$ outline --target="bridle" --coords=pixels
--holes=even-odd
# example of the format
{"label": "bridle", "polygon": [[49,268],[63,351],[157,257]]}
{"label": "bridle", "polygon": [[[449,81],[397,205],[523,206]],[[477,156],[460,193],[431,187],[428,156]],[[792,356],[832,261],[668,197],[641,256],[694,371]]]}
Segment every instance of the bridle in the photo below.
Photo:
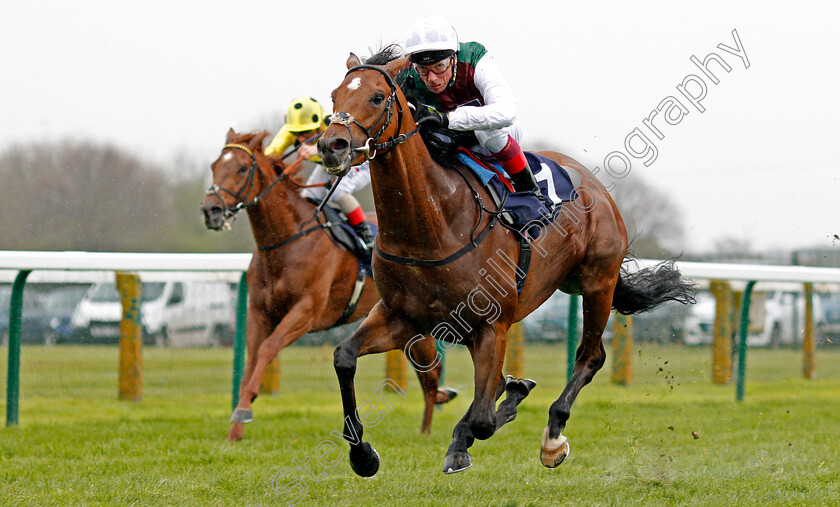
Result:
{"label": "bridle", "polygon": [[[243,200],[252,190],[256,180],[256,173],[259,168],[255,155],[251,149],[246,146],[241,144],[231,143],[224,146],[222,150],[222,154],[226,149],[235,149],[243,151],[250,156],[251,162],[246,179],[238,190],[234,192],[215,183],[208,188],[205,195],[213,195],[220,201],[223,207],[224,218],[226,222],[232,218],[240,211],[256,205],[273,187],[295,170],[297,165],[301,163],[303,159],[299,159],[287,166],[281,174],[250,201]],[[228,194],[238,202],[235,206],[228,208],[220,192]],[[304,187],[307,185],[301,185],[295,182],[293,178],[289,177],[289,181],[294,183],[298,186]]]}
{"label": "bridle", "polygon": [[[401,126],[404,113],[403,106],[397,99],[397,87],[393,79],[385,70],[378,66],[363,64],[350,68],[345,77],[356,71],[365,70],[374,70],[383,75],[391,90],[386,102],[386,106],[370,127],[366,128],[348,113],[344,112],[332,113],[329,123],[343,125],[347,128],[350,138],[351,146],[353,146],[353,136],[350,125],[355,124],[363,131],[367,139],[361,146],[354,148],[354,150],[364,152],[367,160],[373,159],[380,150],[388,150],[404,142],[419,131],[419,127],[409,132],[390,137],[386,142],[378,143],[379,139],[390,124],[393,117],[393,105],[397,104],[397,125]],[[371,136],[370,131],[382,120],[384,115],[384,121],[381,127]]]}

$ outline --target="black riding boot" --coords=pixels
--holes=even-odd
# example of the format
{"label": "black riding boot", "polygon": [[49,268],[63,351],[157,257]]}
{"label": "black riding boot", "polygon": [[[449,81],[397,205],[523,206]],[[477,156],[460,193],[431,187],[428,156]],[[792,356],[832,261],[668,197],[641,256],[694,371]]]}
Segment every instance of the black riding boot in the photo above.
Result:
{"label": "black riding boot", "polygon": [[532,171],[529,165],[526,164],[525,168],[513,175],[511,175],[515,191],[533,191],[536,197],[541,201],[545,202],[545,199],[535,179]]}
{"label": "black riding boot", "polygon": [[362,242],[365,250],[370,250],[373,245],[374,237],[369,223],[366,219],[358,224],[352,226],[352,227]]}

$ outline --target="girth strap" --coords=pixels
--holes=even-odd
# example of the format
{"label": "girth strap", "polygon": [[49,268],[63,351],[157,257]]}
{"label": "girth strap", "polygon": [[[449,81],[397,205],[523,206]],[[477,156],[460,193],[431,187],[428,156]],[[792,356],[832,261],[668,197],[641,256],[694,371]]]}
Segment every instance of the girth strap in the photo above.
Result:
{"label": "girth strap", "polygon": [[445,265],[458,259],[478,246],[478,245],[487,235],[498,219],[498,215],[494,215],[487,227],[472,241],[451,255],[445,258],[436,260],[425,260],[398,256],[386,253],[381,250],[377,240],[374,241],[374,246],[377,254],[383,259],[388,261],[406,265],[425,267],[437,267]]}
{"label": "girth strap", "polygon": [[517,264],[516,277],[517,294],[521,293],[523,287],[525,283],[530,264],[532,251],[531,249],[530,242],[525,238],[520,239],[520,256]]}
{"label": "girth strap", "polygon": [[337,327],[347,322],[350,317],[354,312],[359,301],[365,285],[365,272],[363,267],[361,261],[358,261],[358,266],[357,279],[350,300],[343,313],[332,327]]}

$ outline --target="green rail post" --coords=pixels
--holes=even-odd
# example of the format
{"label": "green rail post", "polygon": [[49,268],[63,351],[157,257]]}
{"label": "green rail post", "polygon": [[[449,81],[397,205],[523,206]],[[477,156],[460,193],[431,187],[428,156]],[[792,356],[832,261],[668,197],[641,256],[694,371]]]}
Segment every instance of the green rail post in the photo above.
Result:
{"label": "green rail post", "polygon": [[748,281],[742,297],[741,306],[739,330],[738,363],[738,367],[736,385],[736,401],[743,401],[744,397],[745,375],[747,347],[747,340],[749,324],[749,314],[751,293],[756,281]]}
{"label": "green rail post", "polygon": [[7,379],[7,396],[6,427],[17,426],[19,413],[20,375],[20,347],[21,325],[23,302],[23,291],[25,280],[32,270],[23,270],[18,273],[14,282],[11,297],[9,319],[9,333]]}
{"label": "green rail post", "polygon": [[244,373],[244,368],[246,349],[246,324],[248,292],[245,272],[243,272],[240,279],[238,290],[236,313],[236,328],[233,349],[234,347],[232,390],[232,409],[235,410],[238,404],[240,384]]}
{"label": "green rail post", "polygon": [[579,296],[575,295],[570,295],[567,332],[567,382],[571,380],[574,369],[578,336],[577,337],[578,318]]}

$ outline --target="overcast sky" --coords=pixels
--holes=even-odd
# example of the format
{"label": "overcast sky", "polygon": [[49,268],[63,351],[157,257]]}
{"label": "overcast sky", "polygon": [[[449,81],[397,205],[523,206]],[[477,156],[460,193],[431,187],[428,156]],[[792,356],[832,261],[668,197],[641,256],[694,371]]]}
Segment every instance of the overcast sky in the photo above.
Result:
{"label": "overcast sky", "polygon": [[[428,14],[446,14],[464,40],[480,40],[498,61],[516,94],[526,135],[522,145],[548,145],[600,170],[601,181],[621,186],[623,178],[641,178],[668,194],[680,206],[688,234],[686,250],[705,250],[723,236],[749,240],[755,248],[820,246],[840,248],[838,203],[840,162],[830,147],[838,145],[840,9],[838,2],[660,2],[472,1],[378,2],[344,1],[301,2],[299,8],[286,1],[169,2],[6,1],[0,7],[0,151],[17,142],[81,138],[110,142],[167,167],[175,154],[184,151],[207,165],[218,155],[227,129],[255,130],[280,117],[290,99],[304,93],[329,106],[329,92],[342,80],[349,51],[365,56],[381,43],[400,42],[414,18]],[[715,61],[707,65],[717,84],[689,59],[703,60],[714,52],[732,69],[728,73]],[[629,153],[624,140],[636,130],[630,148],[642,151],[643,134],[657,150],[638,158]],[[645,123],[655,108],[671,111],[672,126],[661,113]],[[678,88],[686,80],[686,94],[705,97],[693,104]],[[621,163],[622,155],[632,163],[628,171]]]}

